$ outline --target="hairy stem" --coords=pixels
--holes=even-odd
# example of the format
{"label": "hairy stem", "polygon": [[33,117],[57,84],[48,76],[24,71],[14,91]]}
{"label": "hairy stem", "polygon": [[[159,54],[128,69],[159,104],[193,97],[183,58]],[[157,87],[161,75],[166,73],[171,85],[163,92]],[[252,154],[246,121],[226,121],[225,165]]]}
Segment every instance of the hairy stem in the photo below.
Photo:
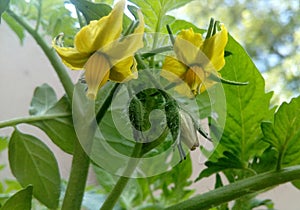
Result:
{"label": "hairy stem", "polygon": [[89,158],[83,149],[77,138],[75,142],[72,163],[71,170],[65,195],[63,202],[63,204],[61,209],[64,210],[80,210],[85,188],[88,172],[90,160]]}
{"label": "hairy stem", "polygon": [[46,114],[48,115],[36,116],[31,116],[19,118],[12,119],[0,122],[0,128],[15,126],[22,123],[30,123],[53,119],[58,118],[70,117],[70,114]]}
{"label": "hairy stem", "polygon": [[[75,143],[74,148],[72,164],[69,180],[66,192],[63,203],[62,210],[80,210],[86,182],[88,171],[90,159],[82,148],[78,139],[75,139]],[[73,92],[74,86],[71,79],[66,71],[64,66],[61,61],[58,57],[55,52],[47,43],[40,34],[29,25],[24,19],[20,17],[12,11],[8,9],[7,12],[11,17],[23,27],[24,27],[29,34],[33,37],[39,46],[40,46],[52,65],[58,76],[64,88],[70,103],[72,102]]]}
{"label": "hairy stem", "polygon": [[56,54],[54,50],[55,49],[52,49],[38,32],[30,26],[30,24],[25,21],[22,17],[20,17],[15,13],[11,10],[9,9],[5,12],[9,15],[17,22],[34,38],[37,43],[41,48],[50,62],[57,74],[66,92],[66,94],[70,100],[72,99],[74,86],[71,79],[68,74],[64,66],[61,61]]}
{"label": "hairy stem", "polygon": [[166,208],[166,210],[203,210],[211,208],[230,201],[235,200],[243,196],[258,192],[264,189],[278,185],[287,182],[295,180],[300,178],[300,166],[294,166],[290,167],[273,172],[268,172],[261,174],[242,180],[236,182],[228,185],[194,197],[178,204]]}

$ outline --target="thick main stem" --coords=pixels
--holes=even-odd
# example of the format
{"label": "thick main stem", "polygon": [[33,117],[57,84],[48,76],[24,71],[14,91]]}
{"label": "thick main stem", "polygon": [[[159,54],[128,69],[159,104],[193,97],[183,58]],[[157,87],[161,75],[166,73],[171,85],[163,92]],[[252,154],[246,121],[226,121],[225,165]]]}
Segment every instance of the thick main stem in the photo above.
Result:
{"label": "thick main stem", "polygon": [[63,201],[62,210],[80,210],[85,188],[88,172],[90,160],[89,158],[81,146],[81,145],[77,138],[74,146],[74,150],[70,175],[68,182],[66,193]]}
{"label": "thick main stem", "polygon": [[300,166],[294,166],[283,169],[279,171],[263,173],[228,185],[211,191],[201,195],[198,195],[192,198],[178,204],[166,208],[166,210],[203,210],[211,208],[230,201],[235,200],[243,196],[257,192],[267,188],[275,186],[280,184],[298,179],[300,179]]}

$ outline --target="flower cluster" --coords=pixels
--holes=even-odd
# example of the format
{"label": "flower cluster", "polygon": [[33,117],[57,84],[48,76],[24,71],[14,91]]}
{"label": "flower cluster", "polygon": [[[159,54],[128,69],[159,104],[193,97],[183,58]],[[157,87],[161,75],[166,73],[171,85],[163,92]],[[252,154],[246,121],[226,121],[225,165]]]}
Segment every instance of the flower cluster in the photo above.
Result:
{"label": "flower cluster", "polygon": [[[87,97],[95,101],[99,89],[109,80],[117,82],[124,82],[137,77],[137,64],[134,55],[138,50],[144,46],[143,42],[144,30],[144,20],[141,11],[138,11],[138,24],[129,35],[122,35],[123,16],[126,0],[120,0],[115,6],[110,14],[98,20],[91,21],[88,25],[83,27],[77,34],[74,39],[74,47],[63,47],[57,44],[54,39],[53,47],[66,65],[72,69],[76,70],[81,69],[85,69],[85,79],[88,87],[87,92]],[[166,56],[162,68],[162,76],[177,86],[178,80],[183,81],[189,86],[193,96],[195,96],[215,84],[215,81],[209,78],[212,75],[219,77],[218,71],[225,65],[224,50],[228,40],[226,28],[218,23],[214,23],[212,27],[208,30],[206,38],[202,38],[202,34],[193,32],[193,29],[182,30],[176,37],[173,47],[176,57]],[[199,146],[197,131],[191,117],[185,113],[180,113],[180,139],[192,150]],[[176,88],[179,92],[182,92],[179,84]]]}
{"label": "flower cluster", "polygon": [[[138,11],[139,19],[139,23],[132,34],[124,38],[121,36],[122,30],[123,14],[125,5],[125,0],[121,0],[115,6],[109,15],[104,17],[97,21],[92,21],[78,32],[74,40],[74,48],[62,47],[53,42],[53,46],[58,54],[66,65],[72,69],[76,70],[81,69],[85,69],[85,77],[88,87],[87,96],[92,99],[95,99],[98,91],[108,80],[119,82],[127,81],[133,78],[137,78],[137,71],[136,62],[133,56],[136,51],[143,47],[144,22],[142,13]],[[177,57],[166,56],[163,66],[163,69],[172,74],[162,73],[162,76],[175,83],[179,78],[185,82],[190,88],[193,94],[196,95],[204,91],[216,82],[207,78],[211,74],[220,75],[216,72],[223,68],[225,63],[224,56],[224,49],[227,43],[227,30],[222,24],[219,31],[204,39],[200,33],[195,33],[192,29],[182,30],[176,37],[174,45],[174,50]]]}

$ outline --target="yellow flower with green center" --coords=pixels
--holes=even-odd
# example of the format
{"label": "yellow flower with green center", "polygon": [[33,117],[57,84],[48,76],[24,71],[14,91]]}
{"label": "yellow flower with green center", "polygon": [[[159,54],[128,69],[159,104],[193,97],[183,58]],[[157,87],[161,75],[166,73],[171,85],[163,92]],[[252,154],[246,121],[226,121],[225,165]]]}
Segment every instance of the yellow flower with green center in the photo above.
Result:
{"label": "yellow flower with green center", "polygon": [[76,35],[74,39],[74,47],[62,47],[53,42],[53,46],[65,65],[74,70],[85,69],[85,79],[88,85],[87,96],[92,99],[96,98],[98,90],[109,80],[117,82],[124,82],[137,77],[136,61],[133,56],[137,50],[143,47],[144,22],[142,13],[138,11],[139,23],[131,35],[121,38],[123,18],[123,13],[126,1],[122,0],[116,4],[114,8],[108,16],[103,17],[97,21],[91,21],[88,25],[83,27]]}
{"label": "yellow flower with green center", "polygon": [[[186,30],[182,30],[176,37],[174,44],[174,50],[177,57],[166,56],[163,67],[162,76],[173,82],[177,82],[179,78],[185,82],[190,88],[193,94],[196,95],[204,91],[208,88],[216,83],[215,81],[208,79],[211,74],[219,75],[218,71],[225,65],[224,50],[228,40],[228,34],[226,28],[222,25],[220,25],[220,31],[215,31],[213,35],[203,40],[201,33],[195,33],[192,28]],[[171,74],[167,73],[171,71]]]}

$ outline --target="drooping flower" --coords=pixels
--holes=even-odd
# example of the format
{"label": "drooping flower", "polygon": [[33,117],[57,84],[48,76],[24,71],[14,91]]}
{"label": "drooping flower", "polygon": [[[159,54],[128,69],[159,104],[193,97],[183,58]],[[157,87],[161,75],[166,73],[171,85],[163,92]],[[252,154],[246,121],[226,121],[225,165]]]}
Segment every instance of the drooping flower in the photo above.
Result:
{"label": "drooping flower", "polygon": [[168,56],[166,57],[162,68],[167,71],[162,71],[162,76],[173,82],[177,82],[180,79],[184,81],[190,88],[193,94],[196,95],[204,91],[208,88],[216,83],[216,82],[208,78],[212,74],[219,76],[218,72],[225,65],[224,50],[228,40],[228,36],[227,31],[224,25],[220,25],[220,31],[216,31],[213,35],[205,39],[204,39],[200,33],[195,33],[192,28],[186,30],[182,30],[176,37],[174,45],[174,50],[177,57]]}
{"label": "drooping flower", "polygon": [[200,145],[199,141],[198,132],[195,127],[194,123],[192,119],[188,114],[181,110],[179,113],[180,115],[180,141],[181,141],[191,150],[195,150]]}
{"label": "drooping flower", "polygon": [[125,0],[120,0],[108,16],[103,17],[97,21],[98,20],[91,21],[88,25],[83,27],[76,35],[74,39],[74,47],[60,47],[54,40],[53,46],[65,65],[74,70],[85,69],[85,79],[88,86],[87,96],[92,99],[96,98],[98,90],[109,80],[117,82],[123,82],[137,77],[136,70],[136,62],[133,56],[137,50],[143,47],[143,42],[144,22],[142,13],[138,11],[139,23],[131,35],[124,37],[121,36],[123,19],[123,13],[125,6]]}

